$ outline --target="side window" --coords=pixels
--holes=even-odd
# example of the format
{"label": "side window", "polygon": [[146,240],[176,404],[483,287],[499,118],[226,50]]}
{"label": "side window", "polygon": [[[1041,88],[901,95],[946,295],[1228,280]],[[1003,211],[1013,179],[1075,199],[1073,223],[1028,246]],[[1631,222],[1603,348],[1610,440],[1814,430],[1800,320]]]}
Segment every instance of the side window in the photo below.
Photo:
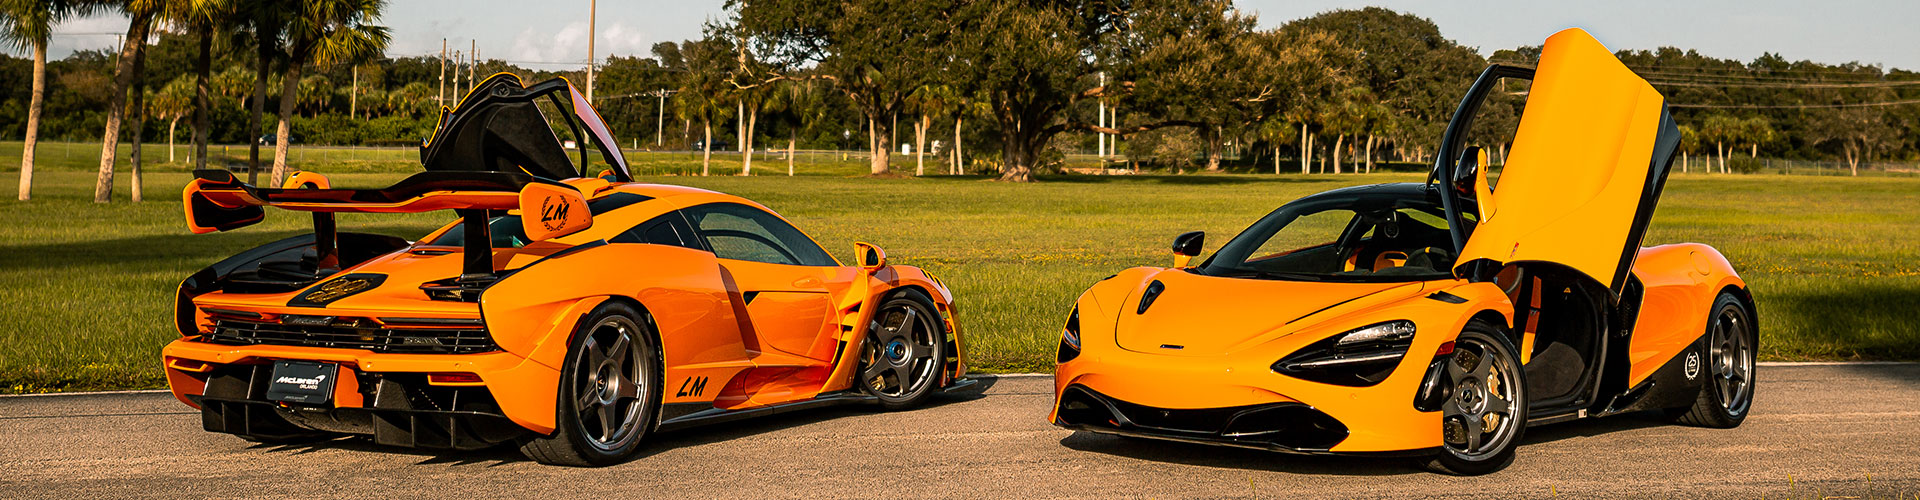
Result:
{"label": "side window", "polygon": [[692,207],[685,210],[686,215],[711,249],[720,258],[791,265],[830,266],[837,265],[829,255],[797,229],[779,218],[762,210],[744,205],[731,203],[716,203]]}
{"label": "side window", "polygon": [[678,212],[670,212],[644,222],[609,240],[610,243],[642,243],[668,245],[703,250],[696,240],[690,229],[683,220],[683,216]]}

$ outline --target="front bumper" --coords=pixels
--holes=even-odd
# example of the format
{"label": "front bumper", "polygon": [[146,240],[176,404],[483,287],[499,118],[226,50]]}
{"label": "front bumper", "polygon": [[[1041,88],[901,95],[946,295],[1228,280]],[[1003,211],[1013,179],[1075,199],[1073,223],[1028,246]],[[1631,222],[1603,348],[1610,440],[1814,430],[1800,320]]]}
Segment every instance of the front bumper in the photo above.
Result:
{"label": "front bumper", "polygon": [[[1347,387],[1307,381],[1275,373],[1269,366],[1281,354],[1257,353],[1223,356],[1179,357],[1139,353],[1117,349],[1086,350],[1079,357],[1055,367],[1056,397],[1051,422],[1064,427],[1106,433],[1305,453],[1392,454],[1430,450],[1441,445],[1440,411],[1423,412],[1415,408],[1415,395],[1426,373],[1428,359],[1408,358],[1383,382],[1369,387]],[[1153,423],[1178,416],[1195,420],[1179,425]]]}
{"label": "front bumper", "polygon": [[[184,403],[202,410],[207,431],[264,436],[314,431],[373,435],[379,443],[409,446],[464,448],[489,445],[525,432],[552,433],[559,371],[507,352],[472,354],[394,354],[352,349],[257,345],[237,346],[206,343],[189,336],[163,348],[163,361],[171,392]],[[334,363],[341,367],[333,399],[324,405],[305,405],[270,401],[265,394],[272,363],[281,360]],[[464,373],[478,376],[481,382],[439,385],[428,383],[428,373]]]}
{"label": "front bumper", "polygon": [[1348,430],[1343,424],[1324,413],[1296,401],[1220,408],[1180,409],[1151,407],[1119,400],[1075,384],[1062,393],[1056,413],[1055,424],[1064,428],[1112,434],[1300,453],[1325,453],[1348,436]]}

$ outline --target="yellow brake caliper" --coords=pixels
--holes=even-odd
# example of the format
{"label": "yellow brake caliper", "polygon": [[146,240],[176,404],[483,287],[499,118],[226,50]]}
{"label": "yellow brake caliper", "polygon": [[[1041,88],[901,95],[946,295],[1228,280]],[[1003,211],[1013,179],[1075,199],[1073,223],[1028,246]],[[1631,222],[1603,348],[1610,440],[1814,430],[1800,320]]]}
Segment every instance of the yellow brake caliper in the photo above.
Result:
{"label": "yellow brake caliper", "polygon": [[[1506,399],[1499,393],[1501,392],[1500,377],[1498,365],[1490,367],[1490,376],[1486,381],[1487,391],[1491,397],[1495,398]],[[1492,412],[1488,412],[1483,415],[1483,433],[1490,433],[1494,431],[1500,420],[1500,415]]]}

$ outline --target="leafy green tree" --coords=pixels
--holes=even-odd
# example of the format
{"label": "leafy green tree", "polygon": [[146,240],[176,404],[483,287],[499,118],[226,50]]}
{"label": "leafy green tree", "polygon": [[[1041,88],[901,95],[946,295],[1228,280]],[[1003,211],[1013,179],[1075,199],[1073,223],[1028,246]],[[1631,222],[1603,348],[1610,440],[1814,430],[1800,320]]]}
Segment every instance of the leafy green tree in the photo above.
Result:
{"label": "leafy green tree", "polygon": [[64,0],[5,0],[0,6],[0,45],[31,52],[33,61],[30,102],[27,109],[18,197],[22,201],[30,199],[37,138],[46,95],[47,45],[52,33],[52,27],[69,19],[90,14],[95,4],[87,2]]}
{"label": "leafy green tree", "polygon": [[676,114],[684,119],[701,121],[705,137],[702,142],[702,176],[710,175],[713,127],[715,122],[724,121],[732,110],[731,93],[735,88],[732,82],[733,51],[732,44],[723,39],[710,37],[700,40],[687,41],[680,44],[678,53],[683,60],[680,85],[674,99]]}
{"label": "leafy green tree", "polygon": [[822,2],[815,0],[727,0],[726,7],[735,13],[729,32],[754,44],[772,68],[781,68],[768,78],[797,79],[791,72],[806,66],[807,77],[832,81],[868,122],[873,145],[870,173],[888,173],[894,119],[903,110],[908,94],[939,76],[934,73],[955,31],[962,28],[954,13],[960,6],[959,0],[932,0],[905,2],[890,0],[845,0]]}

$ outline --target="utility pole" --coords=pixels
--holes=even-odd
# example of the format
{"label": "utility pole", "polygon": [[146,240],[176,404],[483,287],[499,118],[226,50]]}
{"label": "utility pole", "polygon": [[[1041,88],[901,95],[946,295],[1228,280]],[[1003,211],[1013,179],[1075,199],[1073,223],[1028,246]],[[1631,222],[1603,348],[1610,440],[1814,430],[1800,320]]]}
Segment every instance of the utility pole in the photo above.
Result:
{"label": "utility pole", "polygon": [[357,105],[358,65],[351,66],[352,78],[352,86],[350,92],[350,118],[357,118]]}
{"label": "utility pole", "polygon": [[469,55],[470,59],[468,70],[468,84],[471,89],[476,83],[474,78],[478,60],[477,47],[477,40],[470,40],[470,48]]}
{"label": "utility pole", "polygon": [[436,97],[437,103],[443,106],[445,105],[446,64],[447,50],[447,41],[443,37],[443,45],[440,57],[440,69],[439,84]]}
{"label": "utility pole", "polygon": [[461,89],[461,73],[460,68],[463,64],[462,53],[456,49],[452,54],[453,78],[452,93],[449,100],[453,103],[452,106],[457,107],[465,94]]}
{"label": "utility pole", "polygon": [[662,145],[663,141],[664,113],[664,99],[675,92],[667,89],[661,88],[645,95],[652,95],[658,98],[656,132],[656,146]]}
{"label": "utility pole", "polygon": [[[1103,128],[1107,126],[1106,118],[1107,114],[1104,99],[1104,89],[1105,83],[1104,72],[1099,72],[1099,84],[1102,88],[1103,97],[1099,101],[1098,117],[1096,121],[1099,126]],[[1097,155],[1103,162],[1107,156],[1107,134],[1104,132],[1097,132]]]}
{"label": "utility pole", "polygon": [[586,79],[586,96],[588,101],[591,102],[593,98],[594,80],[594,67],[595,59],[594,50],[595,28],[597,13],[597,0],[591,0],[590,5],[588,55]]}

